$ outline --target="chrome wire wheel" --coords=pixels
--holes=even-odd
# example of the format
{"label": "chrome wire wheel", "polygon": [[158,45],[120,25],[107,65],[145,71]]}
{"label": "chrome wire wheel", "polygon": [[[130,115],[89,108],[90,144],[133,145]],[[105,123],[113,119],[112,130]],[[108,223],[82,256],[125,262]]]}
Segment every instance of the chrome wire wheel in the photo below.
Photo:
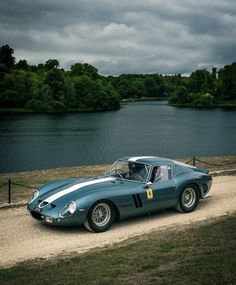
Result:
{"label": "chrome wire wheel", "polygon": [[195,204],[196,200],[196,193],[194,189],[190,188],[186,188],[183,193],[182,196],[182,203],[184,207],[189,208],[190,208]]}
{"label": "chrome wire wheel", "polygon": [[111,218],[111,210],[108,204],[104,203],[98,203],[94,208],[92,212],[92,218],[93,222],[96,226],[101,227],[105,226],[110,222]]}

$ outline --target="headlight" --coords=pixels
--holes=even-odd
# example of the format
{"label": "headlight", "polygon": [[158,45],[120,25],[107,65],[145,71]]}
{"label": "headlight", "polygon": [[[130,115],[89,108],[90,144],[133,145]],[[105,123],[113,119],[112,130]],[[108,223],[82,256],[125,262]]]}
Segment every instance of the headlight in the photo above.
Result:
{"label": "headlight", "polygon": [[39,196],[39,191],[37,190],[35,190],[32,195],[30,202],[30,203],[34,200]]}
{"label": "headlight", "polygon": [[65,205],[62,209],[59,214],[59,216],[63,218],[64,217],[72,215],[76,210],[76,206],[75,202],[71,201],[71,202]]}

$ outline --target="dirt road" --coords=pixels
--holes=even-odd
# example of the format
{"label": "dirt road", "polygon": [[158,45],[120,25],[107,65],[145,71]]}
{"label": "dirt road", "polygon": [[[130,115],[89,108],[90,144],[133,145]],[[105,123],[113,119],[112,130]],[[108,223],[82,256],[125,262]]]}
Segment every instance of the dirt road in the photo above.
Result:
{"label": "dirt road", "polygon": [[109,244],[120,242],[131,237],[143,234],[151,231],[165,228],[176,227],[204,220],[208,220],[220,216],[236,211],[236,176],[223,176],[213,178],[213,185],[211,191],[212,195],[211,198],[201,201],[196,211],[189,214],[182,214],[171,210],[139,218],[127,220],[116,224],[107,232],[99,234],[95,234],[88,232],[81,227],[77,228],[56,228],[43,225],[38,222],[33,220],[27,212],[25,207],[0,210],[0,267],[8,267],[14,265],[15,263],[37,258],[52,258],[58,255],[66,255],[72,252],[76,252],[80,253],[96,247],[102,247]]}

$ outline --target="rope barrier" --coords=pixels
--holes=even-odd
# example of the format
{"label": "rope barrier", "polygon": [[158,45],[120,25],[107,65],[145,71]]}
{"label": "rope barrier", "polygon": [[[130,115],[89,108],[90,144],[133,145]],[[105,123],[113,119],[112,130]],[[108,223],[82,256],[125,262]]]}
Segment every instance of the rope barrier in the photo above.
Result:
{"label": "rope barrier", "polygon": [[36,187],[24,185],[23,184],[15,183],[11,182],[12,185],[14,185],[27,188],[31,189],[35,189]]}
{"label": "rope barrier", "polygon": [[8,183],[4,183],[6,184],[2,184],[0,187],[0,189],[8,185]]}
{"label": "rope barrier", "polygon": [[[221,167],[232,165],[236,164],[236,161],[231,162],[223,164],[212,163],[204,161],[199,159],[194,156],[192,157],[194,158],[184,163],[187,164],[193,163],[195,165],[196,162],[202,163],[210,166]],[[31,186],[33,185],[25,185],[18,183],[12,182],[10,178],[8,181],[8,183],[3,183],[5,184],[0,185],[0,189],[4,187],[8,186],[8,193],[9,199],[8,197],[9,204],[11,201],[11,185],[13,185],[30,189],[35,189],[36,187]],[[46,182],[41,181],[39,182],[40,181],[37,182],[41,184]]]}
{"label": "rope barrier", "polygon": [[236,164],[236,161],[224,164],[218,164],[210,163],[200,160],[196,158],[195,159],[195,160],[201,163],[202,163],[212,166],[219,166],[219,167],[231,165]]}
{"label": "rope barrier", "polygon": [[192,158],[190,161],[184,163],[187,164],[189,164],[194,161],[193,160]]}

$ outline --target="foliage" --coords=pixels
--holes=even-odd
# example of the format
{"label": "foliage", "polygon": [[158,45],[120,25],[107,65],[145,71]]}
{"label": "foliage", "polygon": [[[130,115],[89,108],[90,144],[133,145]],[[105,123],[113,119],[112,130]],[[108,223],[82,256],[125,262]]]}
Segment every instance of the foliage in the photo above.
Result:
{"label": "foliage", "polygon": [[36,66],[28,64],[26,60],[22,59],[15,63],[14,50],[6,44],[0,48],[0,108],[26,108],[33,111],[57,112],[66,111],[86,110],[92,111],[115,110],[120,108],[120,102],[122,99],[129,100],[138,100],[144,98],[168,98],[170,104],[189,106],[212,106],[218,102],[221,104],[226,100],[233,102],[236,100],[236,63],[227,65],[218,71],[214,66],[211,73],[204,69],[195,71],[188,77],[179,74],[175,75],[143,74],[123,74],[116,77],[112,76],[106,77],[99,75],[98,70],[93,66],[87,63],[76,63],[71,66],[69,72],[61,69],[58,59],[48,59],[45,63],[41,63]]}
{"label": "foliage", "polygon": [[189,96],[190,100],[190,104],[192,104],[194,106],[213,106],[215,102],[215,97],[208,93],[190,93]]}
{"label": "foliage", "polygon": [[24,108],[31,111],[40,112],[59,112],[79,110],[101,111],[104,110],[114,110],[120,108],[120,97],[111,84],[107,81],[103,81],[96,68],[88,64],[76,63],[71,66],[71,70],[67,72],[59,68],[59,63],[57,59],[49,59],[43,64],[36,66],[28,65],[27,60],[21,60],[14,65],[15,60],[13,56],[14,50],[6,45],[0,48],[0,108]]}
{"label": "foliage", "polygon": [[15,60],[14,56],[13,58],[14,50],[7,45],[2,45],[4,46],[0,47],[0,64],[2,64],[6,69],[8,72],[14,65]]}
{"label": "foliage", "polygon": [[201,92],[205,93],[210,92],[210,93],[214,91],[215,85],[215,84],[214,80],[212,76],[207,70],[203,69],[204,70],[197,70],[190,75],[190,92],[196,93]]}
{"label": "foliage", "polygon": [[24,106],[26,110],[28,110],[38,112],[47,112],[49,111],[49,107],[47,103],[36,99],[33,99],[29,100],[25,106]]}
{"label": "foliage", "polygon": [[46,61],[45,66],[46,69],[49,70],[56,68],[60,67],[59,66],[59,63],[57,59],[50,59]]}
{"label": "foliage", "polygon": [[214,66],[212,69],[212,74],[205,69],[196,71],[191,74],[188,81],[185,81],[185,84],[178,87],[176,89],[171,95],[169,101],[170,104],[186,106],[191,106],[195,107],[204,106],[212,106],[217,105],[217,101],[221,106],[220,102],[227,100],[236,100],[236,63],[232,63],[234,64],[228,65],[218,71]]}
{"label": "foliage", "polygon": [[95,79],[99,78],[98,71],[95,67],[86,63],[85,64],[79,63],[75,63],[75,64],[71,66],[71,70],[70,74],[73,76],[80,76],[85,75],[93,79]]}
{"label": "foliage", "polygon": [[157,74],[151,75],[147,74],[143,75],[142,74],[138,75],[134,74],[122,74],[121,76],[115,77],[110,76],[108,79],[117,91],[119,95],[120,95],[122,99],[129,99],[127,98],[138,99],[144,97],[155,98],[164,97],[168,97],[170,93],[169,90],[174,90],[174,81],[169,80],[169,78],[164,79],[163,77]]}
{"label": "foliage", "polygon": [[236,63],[232,63],[231,65],[227,65],[219,71],[219,93],[223,99],[236,99]]}
{"label": "foliage", "polygon": [[174,92],[170,98],[169,102],[173,104],[184,104],[189,103],[188,91],[186,87],[181,85],[182,86],[177,87],[176,91]]}
{"label": "foliage", "polygon": [[98,111],[107,110],[113,110],[119,108],[119,100],[116,92],[113,87],[109,84],[102,84],[102,80],[93,80],[89,77],[85,75],[81,76],[78,76],[74,78],[75,93],[75,97],[77,102],[77,107],[80,109],[85,109]]}

